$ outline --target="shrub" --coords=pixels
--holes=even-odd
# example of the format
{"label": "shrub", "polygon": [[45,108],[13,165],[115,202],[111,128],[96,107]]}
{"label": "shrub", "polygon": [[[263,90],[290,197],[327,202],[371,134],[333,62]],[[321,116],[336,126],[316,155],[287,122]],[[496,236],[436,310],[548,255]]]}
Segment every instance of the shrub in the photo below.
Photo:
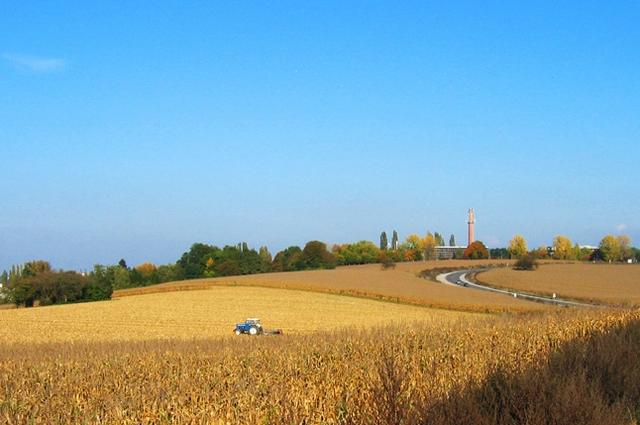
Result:
{"label": "shrub", "polygon": [[392,257],[385,252],[383,251],[380,256],[380,261],[382,270],[395,269],[396,264]]}
{"label": "shrub", "polygon": [[538,262],[535,256],[531,254],[527,254],[519,258],[514,265],[513,270],[535,270],[538,266]]}

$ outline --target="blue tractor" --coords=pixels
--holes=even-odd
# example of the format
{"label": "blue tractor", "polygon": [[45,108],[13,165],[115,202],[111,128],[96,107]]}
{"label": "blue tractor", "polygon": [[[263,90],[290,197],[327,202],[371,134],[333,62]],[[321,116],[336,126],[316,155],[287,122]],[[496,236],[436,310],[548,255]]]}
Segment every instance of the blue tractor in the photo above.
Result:
{"label": "blue tractor", "polygon": [[263,328],[259,318],[249,318],[244,321],[246,322],[236,324],[234,332],[237,335],[247,334],[252,336],[263,335],[282,335],[282,329],[273,329],[267,330]]}
{"label": "blue tractor", "polygon": [[245,322],[236,324],[235,330],[234,331],[236,335],[247,334],[254,336],[257,335],[262,334],[264,331],[259,318],[248,318]]}

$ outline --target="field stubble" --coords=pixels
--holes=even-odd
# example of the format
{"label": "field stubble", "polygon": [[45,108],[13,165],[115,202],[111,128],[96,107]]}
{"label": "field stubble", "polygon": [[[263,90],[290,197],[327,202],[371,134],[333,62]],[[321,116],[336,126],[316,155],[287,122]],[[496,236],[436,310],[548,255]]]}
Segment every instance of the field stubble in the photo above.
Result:
{"label": "field stubble", "polygon": [[56,342],[70,343],[92,341],[137,341],[159,339],[203,339],[227,336],[234,337],[232,331],[236,323],[248,317],[261,317],[266,328],[281,328],[287,334],[297,334],[346,328],[366,328],[400,321],[425,323],[431,326],[443,326],[465,317],[483,317],[479,314],[439,310],[407,305],[387,303],[374,300],[303,291],[248,287],[228,287],[220,286],[202,290],[158,293],[126,297],[110,301],[0,311],[0,339],[4,344]]}
{"label": "field stubble", "polygon": [[503,423],[610,424],[631,423],[640,406],[637,385],[640,373],[637,357],[640,350],[639,312],[563,311],[552,314],[494,318],[490,320],[465,319],[446,326],[390,326],[368,331],[340,331],[274,338],[245,338],[192,341],[108,342],[89,344],[44,344],[35,351],[31,345],[0,346],[0,418],[9,423],[229,423],[258,424],[325,423],[332,424]]}
{"label": "field stubble", "polygon": [[120,290],[114,293],[114,297],[121,298],[128,296],[161,292],[192,290],[221,286],[253,286],[300,290],[345,295],[445,309],[486,313],[545,310],[549,308],[541,304],[533,303],[483,291],[471,291],[438,283],[418,276],[425,270],[440,268],[464,268],[502,264],[510,264],[509,260],[479,260],[473,261],[450,260],[438,261],[399,263],[394,270],[382,270],[379,264],[339,267],[334,270],[320,270],[238,276],[219,278],[186,280],[161,284],[146,287]]}
{"label": "field stubble", "polygon": [[559,297],[597,303],[604,303],[613,305],[640,306],[640,265],[587,263],[569,263],[567,264],[544,264],[534,271],[517,271],[507,267],[503,268],[497,268],[475,275],[478,281],[491,286],[550,296],[555,292]]}

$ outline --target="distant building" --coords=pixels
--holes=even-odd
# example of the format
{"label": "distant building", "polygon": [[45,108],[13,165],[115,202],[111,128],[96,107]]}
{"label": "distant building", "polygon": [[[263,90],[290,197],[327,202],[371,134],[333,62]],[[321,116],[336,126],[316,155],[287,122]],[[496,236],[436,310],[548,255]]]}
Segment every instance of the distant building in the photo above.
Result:
{"label": "distant building", "polygon": [[452,259],[456,257],[456,253],[463,251],[468,247],[464,246],[436,246],[435,249],[436,253],[435,254],[437,260],[443,260]]}
{"label": "distant building", "polygon": [[459,246],[461,245],[451,246],[443,245],[435,247],[435,256],[437,260],[444,260],[456,258],[461,258],[462,251],[464,251],[469,245],[475,241],[475,213],[473,208],[468,209],[468,245],[466,246]]}
{"label": "distant building", "polygon": [[600,248],[599,247],[590,245],[578,245],[580,249],[587,249],[593,251],[594,251]]}

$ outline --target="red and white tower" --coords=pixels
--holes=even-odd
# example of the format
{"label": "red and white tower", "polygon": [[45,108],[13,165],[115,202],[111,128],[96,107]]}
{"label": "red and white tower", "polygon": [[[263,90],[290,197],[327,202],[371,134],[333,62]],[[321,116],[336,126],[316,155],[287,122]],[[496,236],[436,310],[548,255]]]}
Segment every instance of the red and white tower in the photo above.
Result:
{"label": "red and white tower", "polygon": [[473,208],[470,208],[468,212],[468,245],[471,245],[475,240],[475,234],[474,230],[475,222],[475,214]]}

